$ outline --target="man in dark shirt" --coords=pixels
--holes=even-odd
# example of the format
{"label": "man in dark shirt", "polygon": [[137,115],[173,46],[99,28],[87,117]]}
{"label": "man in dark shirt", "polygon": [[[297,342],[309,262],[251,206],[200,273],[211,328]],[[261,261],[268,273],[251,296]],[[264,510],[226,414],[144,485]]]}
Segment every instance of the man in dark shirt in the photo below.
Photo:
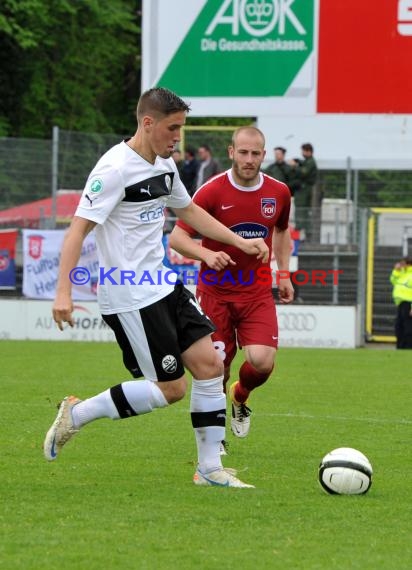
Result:
{"label": "man in dark shirt", "polygon": [[185,186],[189,194],[192,196],[196,190],[197,174],[200,166],[198,161],[195,156],[195,149],[192,147],[187,147],[185,151],[185,158],[180,169],[180,175],[181,179]]}
{"label": "man in dark shirt", "polygon": [[291,166],[285,161],[286,149],[282,147],[275,147],[274,152],[275,162],[269,165],[266,170],[264,170],[265,173],[274,178],[289,185],[290,178],[291,172]]}
{"label": "man in dark shirt", "polygon": [[312,216],[312,197],[314,192],[314,188],[317,180],[318,171],[316,162],[313,156],[314,150],[312,144],[306,143],[301,146],[303,159],[296,159],[289,161],[291,168],[291,176],[297,183],[296,185],[292,184],[294,188],[295,221],[296,229],[303,230],[308,234],[312,230],[310,220]]}

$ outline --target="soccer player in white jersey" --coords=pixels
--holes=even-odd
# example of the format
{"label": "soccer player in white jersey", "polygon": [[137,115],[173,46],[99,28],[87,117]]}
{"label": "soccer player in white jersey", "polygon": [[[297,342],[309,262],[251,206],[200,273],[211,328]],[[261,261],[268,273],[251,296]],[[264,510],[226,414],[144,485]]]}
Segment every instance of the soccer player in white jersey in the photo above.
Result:
{"label": "soccer player in white jersey", "polygon": [[244,239],[221,224],[192,201],[180,179],[172,156],[190,107],[182,99],[167,89],[153,87],[141,95],[137,107],[137,129],[134,136],[110,149],[98,162],[88,178],[82,197],[63,244],[53,317],[61,331],[65,322],[73,326],[70,272],[77,264],[85,236],[95,228],[100,270],[98,299],[102,316],[113,330],[122,352],[125,365],[135,379],[123,382],[85,400],[69,395],[62,401],[56,418],[46,435],[43,448],[47,460],[55,460],[66,442],[86,424],[100,418],[120,419],[147,413],[178,401],[185,396],[187,385],[184,367],[193,375],[190,407],[198,454],[198,464],[193,480],[196,485],[236,487],[254,487],[239,480],[233,470],[223,468],[219,448],[225,434],[226,403],[223,388],[223,364],[212,343],[211,333],[216,329],[201,309],[193,295],[179,283],[174,283],[171,275],[163,264],[164,252],[162,242],[165,207],[172,208],[178,216],[201,234],[236,247],[266,263],[269,249],[262,238]]}

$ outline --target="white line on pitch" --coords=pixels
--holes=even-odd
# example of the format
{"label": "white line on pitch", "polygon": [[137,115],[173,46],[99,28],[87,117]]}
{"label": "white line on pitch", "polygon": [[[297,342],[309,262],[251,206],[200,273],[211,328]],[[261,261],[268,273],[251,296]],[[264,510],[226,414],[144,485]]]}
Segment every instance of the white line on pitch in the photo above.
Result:
{"label": "white line on pitch", "polygon": [[379,418],[357,417],[335,416],[327,415],[316,415],[301,413],[302,414],[290,413],[262,413],[261,416],[272,417],[287,417],[299,419],[312,419],[316,420],[323,419],[337,421],[354,421],[372,423],[392,424],[407,425],[412,425],[412,420],[404,419],[383,419]]}
{"label": "white line on pitch", "polygon": [[[296,419],[322,420],[326,420],[348,422],[352,421],[369,423],[403,425],[412,425],[412,420],[404,419],[385,419],[362,417],[364,418],[356,417],[336,416],[326,415],[315,415],[303,413],[261,413],[257,412],[255,416],[266,417],[282,417]],[[175,409],[177,411],[186,413],[190,413],[190,411],[179,408]]]}

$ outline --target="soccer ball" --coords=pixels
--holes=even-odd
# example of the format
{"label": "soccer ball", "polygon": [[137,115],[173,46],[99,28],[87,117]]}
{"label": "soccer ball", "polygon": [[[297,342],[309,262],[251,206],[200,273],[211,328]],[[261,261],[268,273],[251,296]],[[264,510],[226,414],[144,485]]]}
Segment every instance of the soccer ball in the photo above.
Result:
{"label": "soccer ball", "polygon": [[365,494],[369,489],[372,483],[372,475],[373,471],[371,463],[365,455],[359,451],[352,448],[343,447],[335,449],[324,456],[319,466],[319,470],[318,475],[320,484],[327,493],[332,494],[348,495]]}

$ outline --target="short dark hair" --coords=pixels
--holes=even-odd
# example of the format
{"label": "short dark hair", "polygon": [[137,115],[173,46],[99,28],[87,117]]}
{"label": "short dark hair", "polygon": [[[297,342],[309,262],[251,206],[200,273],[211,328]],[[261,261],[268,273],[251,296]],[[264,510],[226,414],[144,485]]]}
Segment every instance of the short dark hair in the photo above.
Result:
{"label": "short dark hair", "polygon": [[192,146],[188,146],[187,148],[186,146],[185,152],[189,154],[190,156],[194,157],[196,155],[196,151],[194,147]]}
{"label": "short dark hair", "polygon": [[301,149],[305,151],[309,151],[313,153],[314,151],[314,149],[311,143],[304,143],[303,145],[302,143]]}
{"label": "short dark hair", "polygon": [[278,146],[274,148],[275,151],[278,150],[282,152],[284,154],[286,154],[287,150],[284,147]]}
{"label": "short dark hair", "polygon": [[140,97],[137,106],[137,110],[136,112],[138,120],[148,114],[162,116],[166,116],[176,112],[182,111],[186,112],[190,112],[190,106],[173,92],[167,89],[158,87],[145,91]]}

